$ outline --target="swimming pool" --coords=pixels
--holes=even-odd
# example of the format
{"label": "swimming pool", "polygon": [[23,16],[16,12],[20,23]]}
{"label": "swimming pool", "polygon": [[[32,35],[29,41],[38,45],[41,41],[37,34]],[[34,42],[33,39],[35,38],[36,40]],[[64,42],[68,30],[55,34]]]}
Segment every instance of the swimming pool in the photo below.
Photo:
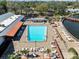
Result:
{"label": "swimming pool", "polygon": [[47,26],[33,26],[29,25],[28,28],[28,40],[31,41],[36,41],[40,42],[41,41],[45,41],[46,40],[47,30]]}

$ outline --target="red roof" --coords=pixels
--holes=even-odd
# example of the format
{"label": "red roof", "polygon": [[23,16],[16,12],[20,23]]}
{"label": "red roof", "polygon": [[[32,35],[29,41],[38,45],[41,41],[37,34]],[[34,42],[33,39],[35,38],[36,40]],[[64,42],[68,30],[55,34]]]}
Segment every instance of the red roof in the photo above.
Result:
{"label": "red roof", "polygon": [[21,22],[19,22],[14,26],[10,29],[11,30],[7,32],[7,36],[14,36],[20,27],[22,26],[23,22],[19,21]]}

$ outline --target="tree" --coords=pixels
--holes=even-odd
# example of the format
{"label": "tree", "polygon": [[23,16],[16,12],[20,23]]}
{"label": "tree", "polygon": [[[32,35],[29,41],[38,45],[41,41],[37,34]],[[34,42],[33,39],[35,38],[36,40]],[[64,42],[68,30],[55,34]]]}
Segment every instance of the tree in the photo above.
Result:
{"label": "tree", "polygon": [[8,1],[4,0],[2,2],[3,9],[5,10],[5,13],[8,12],[7,6],[7,2]]}
{"label": "tree", "polygon": [[14,59],[15,55],[14,57],[14,54],[10,54],[9,56],[8,54],[8,59]]}
{"label": "tree", "polygon": [[79,59],[79,56],[74,56],[70,59]]}
{"label": "tree", "polygon": [[[46,51],[49,55],[49,57],[50,57],[50,53],[51,51],[52,50],[48,49]],[[51,59],[51,58],[48,58],[50,59]]]}
{"label": "tree", "polygon": [[0,0],[0,11],[1,9],[0,13],[2,14],[8,12],[7,5],[7,1],[6,0],[2,0],[1,2]]}
{"label": "tree", "polygon": [[79,59],[79,56],[77,52],[74,48],[69,48],[69,50],[68,51],[72,53],[73,53],[74,56],[70,59]]}
{"label": "tree", "polygon": [[46,52],[49,53],[52,51],[49,49],[47,49]]}
{"label": "tree", "polygon": [[66,4],[63,3],[65,2],[58,2],[60,3],[56,3],[55,7],[54,5],[55,14],[64,15],[66,12],[65,11],[67,7],[66,8]]}
{"label": "tree", "polygon": [[18,54],[14,53],[8,55],[8,59],[21,59],[21,53],[20,55],[17,51]]}
{"label": "tree", "polygon": [[77,51],[73,48],[70,48],[68,51],[72,53],[77,56],[78,56],[78,55]]}
{"label": "tree", "polygon": [[19,56],[19,54],[15,55],[15,53],[10,54],[8,55],[8,59],[21,59]]}
{"label": "tree", "polygon": [[28,54],[30,52],[27,50],[21,50],[20,52],[23,54]]}
{"label": "tree", "polygon": [[45,3],[41,3],[41,4],[36,6],[35,10],[39,11],[40,12],[44,12],[48,10],[48,5]]}

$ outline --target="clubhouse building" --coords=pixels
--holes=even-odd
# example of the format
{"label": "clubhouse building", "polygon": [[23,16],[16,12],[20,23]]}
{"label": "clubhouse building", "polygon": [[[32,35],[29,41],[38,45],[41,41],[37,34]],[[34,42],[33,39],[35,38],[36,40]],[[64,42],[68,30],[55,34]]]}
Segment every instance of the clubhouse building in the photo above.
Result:
{"label": "clubhouse building", "polygon": [[23,22],[25,21],[25,17],[22,15],[16,15],[12,13],[8,13],[0,15],[0,57],[2,55],[7,48],[11,41],[12,43],[12,40],[17,40],[18,37],[19,39],[22,34],[22,30],[24,29]]}

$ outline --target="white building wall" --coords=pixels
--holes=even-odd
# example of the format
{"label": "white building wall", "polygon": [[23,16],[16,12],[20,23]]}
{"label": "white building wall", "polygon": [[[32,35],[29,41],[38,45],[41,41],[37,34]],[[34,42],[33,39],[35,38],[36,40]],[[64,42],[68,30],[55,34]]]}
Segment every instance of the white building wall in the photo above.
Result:
{"label": "white building wall", "polygon": [[76,12],[79,12],[79,9],[74,9],[70,8],[72,9],[67,9],[66,12],[74,12],[72,13]]}
{"label": "white building wall", "polygon": [[4,41],[5,40],[4,37],[0,37],[0,46]]}

